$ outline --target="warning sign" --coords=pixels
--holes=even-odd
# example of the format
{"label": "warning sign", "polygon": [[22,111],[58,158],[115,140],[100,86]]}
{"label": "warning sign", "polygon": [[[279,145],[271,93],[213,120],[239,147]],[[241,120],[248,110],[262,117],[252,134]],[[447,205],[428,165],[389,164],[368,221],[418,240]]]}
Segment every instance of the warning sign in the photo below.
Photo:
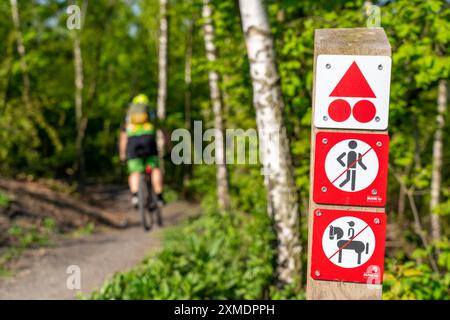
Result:
{"label": "warning sign", "polygon": [[385,134],[366,134],[343,132],[321,132],[316,135],[313,200],[317,203],[343,205],[368,206],[384,206],[386,199],[386,186],[388,166],[388,151],[389,137]]}
{"label": "warning sign", "polygon": [[314,123],[316,127],[323,128],[364,129],[383,130],[387,129],[388,123],[390,82],[391,58],[387,56],[362,56],[340,55],[318,55],[317,64],[315,95],[315,106]]}
{"label": "warning sign", "polygon": [[383,272],[386,217],[384,213],[318,209],[314,212],[313,229],[313,239],[311,265],[311,277],[318,280],[326,280],[375,283],[381,283]]}

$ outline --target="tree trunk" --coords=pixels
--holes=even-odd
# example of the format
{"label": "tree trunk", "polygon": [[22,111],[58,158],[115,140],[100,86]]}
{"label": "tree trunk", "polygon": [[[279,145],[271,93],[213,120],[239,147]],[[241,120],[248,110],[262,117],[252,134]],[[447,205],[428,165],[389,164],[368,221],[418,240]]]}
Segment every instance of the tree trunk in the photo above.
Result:
{"label": "tree trunk", "polygon": [[185,95],[184,99],[185,115],[185,125],[188,130],[190,130],[191,124],[191,99],[192,91],[191,93],[192,85],[192,63],[193,41],[193,21],[188,19],[187,24],[187,37],[186,42],[185,65],[185,74],[184,78],[185,86]]}
{"label": "tree trunk", "polygon": [[[77,156],[80,160],[78,171],[82,173],[78,175],[78,189],[83,192],[86,176],[85,178],[86,171],[85,167],[84,146],[84,141],[89,120],[89,114],[94,105],[97,94],[97,87],[100,69],[100,64],[102,53],[102,37],[112,16],[116,3],[114,0],[108,5],[106,18],[102,25],[99,35],[99,39],[96,44],[95,51],[94,65],[86,97],[81,109],[79,122],[77,125],[77,133],[75,145]],[[86,15],[88,5],[88,1],[83,1],[82,16],[85,17]],[[80,52],[80,60],[82,63],[81,56],[81,49]]]}
{"label": "tree trunk", "polygon": [[6,106],[7,95],[10,83],[10,78],[14,59],[13,55],[14,48],[13,41],[12,32],[7,39],[7,50],[4,58],[1,64],[0,71],[0,83],[1,83],[0,87],[1,91],[0,96],[0,108],[5,108]]}
{"label": "tree trunk", "polygon": [[[78,184],[78,188],[81,192],[84,188],[86,173],[84,151],[84,132],[87,126],[87,118],[84,117],[83,102],[84,78],[83,62],[82,57],[80,39],[79,34],[77,30],[73,30],[73,51],[74,65],[75,105],[76,134],[75,141],[75,158],[74,169]],[[82,16],[82,23],[84,20],[85,14],[87,10],[87,1],[83,1]],[[71,5],[76,3],[72,0]]]}
{"label": "tree trunk", "polygon": [[400,185],[399,189],[398,204],[397,223],[402,227],[403,227],[405,212],[406,191],[405,187],[402,185]]}
{"label": "tree trunk", "polygon": [[[167,88],[168,55],[168,19],[167,14],[168,0],[160,0],[160,22],[159,45],[159,60],[158,64],[159,72],[158,93],[157,106],[157,116],[159,121],[162,122],[165,120],[166,116]],[[164,166],[163,159],[165,152],[165,140],[162,132],[158,129],[157,137],[157,141],[159,153],[161,169],[164,171]]]}
{"label": "tree trunk", "polygon": [[219,75],[217,71],[213,69],[215,63],[217,59],[217,52],[214,41],[214,27],[212,21],[212,9],[210,0],[203,0],[203,7],[202,14],[204,21],[203,27],[206,53],[207,59],[210,64],[208,76],[209,76],[210,95],[213,107],[214,121],[214,125],[216,130],[215,141],[215,150],[217,189],[218,204],[221,209],[227,209],[229,206],[229,200],[228,171],[225,159],[225,151],[222,109],[222,99],[219,84]]}
{"label": "tree trunk", "polygon": [[[187,36],[186,41],[185,64],[185,72],[184,79],[185,85],[184,108],[185,126],[188,131],[191,131],[191,113],[192,91],[192,64],[193,42],[193,20],[189,19],[187,22]],[[187,184],[192,174],[192,165],[186,163],[183,167],[183,184],[185,188],[183,188],[184,194],[186,197]],[[192,153],[190,148],[189,151],[189,158],[191,158]]]}
{"label": "tree trunk", "polygon": [[433,148],[433,163],[432,168],[431,191],[430,209],[431,217],[431,232],[432,240],[435,241],[439,240],[441,236],[440,216],[435,211],[436,207],[438,206],[440,197],[441,181],[442,178],[441,173],[443,152],[443,130],[445,123],[444,117],[447,106],[447,85],[446,80],[439,80],[438,91],[438,97],[437,101],[438,107],[438,111],[436,120],[437,122],[437,127],[435,132]]}
{"label": "tree trunk", "polygon": [[15,29],[17,46],[17,50],[19,54],[20,58],[20,66],[22,73],[22,78],[24,87],[23,88],[23,98],[25,106],[28,110],[32,109],[31,103],[30,92],[30,79],[28,73],[28,69],[27,64],[25,58],[26,52],[22,33],[20,29],[20,20],[17,2],[17,0],[10,0],[12,17],[13,22]]}
{"label": "tree trunk", "polygon": [[421,152],[420,143],[420,137],[418,124],[417,120],[417,116],[413,112],[411,116],[412,120],[413,131],[414,145],[414,167],[416,170],[420,170],[421,166],[421,161],[420,150]]}
{"label": "tree trunk", "polygon": [[250,65],[250,69],[253,87],[253,102],[256,112],[260,150],[260,154],[262,162],[268,201],[268,211],[273,219],[278,241],[277,256],[277,267],[278,281],[281,285],[296,283],[301,277],[301,246],[299,236],[299,216],[298,197],[295,184],[287,133],[283,121],[283,113],[284,105],[281,92],[280,79],[276,65],[275,52],[272,36],[266,11],[261,0],[240,0],[240,11]]}
{"label": "tree trunk", "polygon": [[62,151],[62,145],[56,131],[47,122],[45,118],[33,104],[31,97],[31,84],[28,67],[26,61],[26,51],[22,31],[21,33],[19,11],[17,3],[17,0],[10,0],[12,20],[14,25],[17,48],[20,58],[20,67],[22,75],[23,87],[22,98],[27,112],[36,122],[42,129],[44,129],[54,146],[57,152]]}
{"label": "tree trunk", "polygon": [[83,95],[84,81],[83,66],[80,43],[80,40],[77,32],[75,30],[73,41],[74,63],[74,68],[75,96],[75,106],[76,126],[77,130],[76,147],[76,155],[75,164],[76,172],[79,184],[80,185],[84,184],[85,172],[84,153],[82,140],[79,139],[82,120],[83,110]]}

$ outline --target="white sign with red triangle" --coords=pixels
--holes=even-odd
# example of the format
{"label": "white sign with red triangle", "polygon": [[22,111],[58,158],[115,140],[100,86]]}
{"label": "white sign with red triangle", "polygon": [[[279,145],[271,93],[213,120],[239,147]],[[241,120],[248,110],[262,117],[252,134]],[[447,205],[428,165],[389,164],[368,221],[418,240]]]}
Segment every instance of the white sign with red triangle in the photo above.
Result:
{"label": "white sign with red triangle", "polygon": [[316,69],[315,107],[314,126],[321,128],[355,129],[384,130],[388,128],[391,57],[386,56],[318,55]]}

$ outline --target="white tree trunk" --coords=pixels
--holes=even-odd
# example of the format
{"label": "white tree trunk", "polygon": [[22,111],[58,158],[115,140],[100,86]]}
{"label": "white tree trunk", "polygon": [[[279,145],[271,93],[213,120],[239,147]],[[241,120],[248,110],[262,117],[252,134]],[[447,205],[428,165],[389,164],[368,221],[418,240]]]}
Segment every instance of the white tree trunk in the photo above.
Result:
{"label": "white tree trunk", "polygon": [[434,241],[439,240],[441,236],[441,228],[439,215],[434,212],[439,203],[441,184],[441,173],[443,152],[443,130],[445,123],[444,117],[447,107],[447,97],[448,93],[446,80],[440,80],[438,87],[438,97],[437,101],[438,107],[438,111],[436,120],[437,122],[437,127],[435,132],[433,148],[433,163],[432,168],[431,191],[430,207],[431,217],[431,236]]}
{"label": "white tree trunk", "polygon": [[[166,117],[167,90],[168,56],[168,19],[167,14],[168,4],[168,0],[160,0],[160,21],[159,44],[159,59],[158,63],[159,75],[158,89],[157,108],[157,116],[160,121],[164,121]],[[161,168],[164,170],[163,158],[165,153],[165,139],[161,131],[158,129],[157,140]]]}
{"label": "white tree trunk", "polygon": [[193,20],[189,19],[187,22],[187,34],[186,41],[185,64],[185,76],[184,74],[185,90],[184,104],[185,110],[185,124],[187,129],[190,130],[191,124],[191,100],[192,91],[191,93],[192,87],[192,65],[193,43]]}
{"label": "white tree trunk", "polygon": [[75,107],[76,123],[78,128],[79,126],[82,116],[83,106],[82,108],[83,100],[83,95],[82,97],[84,85],[83,65],[81,51],[80,42],[78,34],[75,31],[73,42],[74,66],[74,72],[75,76],[74,80],[75,88]]}
{"label": "white tree trunk", "polygon": [[40,127],[44,129],[58,152],[62,150],[62,145],[57,134],[56,130],[49,125],[44,117],[32,102],[31,95],[31,84],[28,67],[25,57],[26,55],[26,50],[20,25],[20,21],[19,10],[17,0],[10,0],[11,10],[11,14],[14,27],[17,46],[17,51],[20,57],[20,67],[22,75],[23,87],[22,99],[25,105],[26,111],[36,122]]}
{"label": "white tree trunk", "polygon": [[12,17],[13,22],[15,30],[17,46],[17,50],[19,54],[20,58],[20,66],[22,73],[22,77],[24,88],[23,94],[23,98],[27,108],[30,110],[32,109],[31,103],[30,92],[30,78],[29,80],[28,70],[25,58],[26,52],[22,33],[20,29],[20,21],[17,0],[10,0]]}
{"label": "white tree trunk", "polygon": [[[191,115],[192,93],[192,65],[193,43],[193,32],[194,26],[193,19],[188,19],[187,22],[186,48],[185,57],[185,68],[184,81],[185,85],[184,108],[184,112],[185,128],[189,131],[191,131]],[[192,172],[192,164],[185,164],[183,170],[183,185],[186,186],[191,176]],[[192,151],[190,147],[188,151],[189,160],[192,155]],[[182,189],[187,191],[187,188]]]}
{"label": "white tree trunk", "polygon": [[268,204],[268,211],[273,219],[278,241],[277,260],[277,267],[278,279],[281,284],[294,282],[301,277],[301,246],[299,236],[299,217],[298,198],[294,181],[288,137],[283,121],[283,111],[284,105],[281,92],[280,79],[277,68],[273,41],[266,11],[261,0],[240,0],[240,11],[250,65],[250,69],[253,86],[253,102],[256,112],[260,149],[260,153],[267,192]]}
{"label": "white tree trunk", "polygon": [[[85,163],[83,139],[84,133],[82,133],[83,128],[82,127],[84,113],[83,106],[84,75],[83,64],[79,32],[76,29],[72,31],[74,71],[74,78],[75,92],[74,96],[75,100],[75,114],[76,126],[75,149],[75,160],[74,167],[76,176],[78,180],[79,191],[83,189],[85,177]],[[87,11],[88,2],[85,0],[82,3],[81,18],[83,22]],[[72,5],[76,4],[75,0],[71,0],[70,3]]]}
{"label": "white tree trunk", "polygon": [[81,133],[80,133],[83,114],[83,95],[84,81],[83,66],[80,42],[79,36],[77,32],[78,31],[74,31],[73,40],[74,68],[75,99],[76,134],[76,142],[75,140],[76,148],[75,171],[77,176],[80,189],[84,183],[85,173],[84,150],[83,145],[83,141],[80,137]]}
{"label": "white tree trunk", "polygon": [[[228,174],[227,167],[225,161],[225,151],[222,109],[222,99],[219,84],[219,73],[210,67],[208,74],[209,78],[210,94],[213,107],[214,119],[214,125],[216,130],[215,141],[215,157],[217,169],[216,173],[217,185],[217,194],[219,207],[225,209],[229,207],[229,197]],[[214,29],[212,21],[212,8],[209,0],[203,0],[203,7],[202,14],[204,21],[204,35],[206,54],[208,62],[213,66],[217,59],[217,53],[214,41]]]}

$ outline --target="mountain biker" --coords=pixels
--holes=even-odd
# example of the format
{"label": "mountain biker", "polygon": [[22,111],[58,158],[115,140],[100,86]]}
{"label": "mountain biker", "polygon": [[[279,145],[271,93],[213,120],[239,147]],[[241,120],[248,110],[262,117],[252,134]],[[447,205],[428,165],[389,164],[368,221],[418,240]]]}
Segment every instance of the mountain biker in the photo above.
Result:
{"label": "mountain biker", "polygon": [[135,208],[138,204],[138,197],[139,179],[140,173],[144,172],[149,165],[152,169],[152,184],[158,200],[159,205],[165,204],[163,197],[163,177],[159,165],[159,159],[156,141],[155,112],[149,108],[149,98],[144,94],[140,94],[133,98],[132,102],[128,107],[126,116],[121,126],[121,130],[119,142],[119,155],[121,161],[127,161],[127,165],[129,174],[128,180],[129,188],[132,194],[131,202]]}

